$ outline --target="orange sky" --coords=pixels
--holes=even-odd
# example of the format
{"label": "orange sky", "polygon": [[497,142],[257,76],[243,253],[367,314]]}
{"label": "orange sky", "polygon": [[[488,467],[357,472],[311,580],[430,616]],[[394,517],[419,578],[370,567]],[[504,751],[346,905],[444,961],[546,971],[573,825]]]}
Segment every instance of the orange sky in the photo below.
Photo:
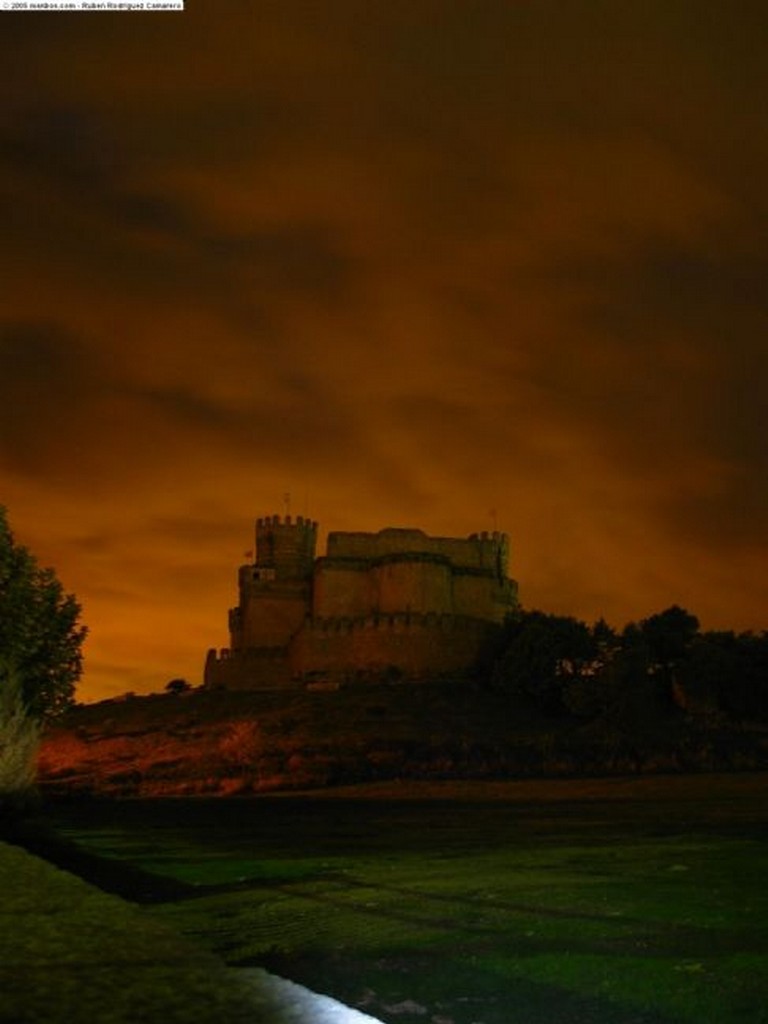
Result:
{"label": "orange sky", "polygon": [[458,537],[497,525],[512,535],[512,567],[525,605],[623,624],[679,602],[709,627],[768,628],[768,476],[765,415],[768,374],[768,11],[763,0],[518,0],[188,0],[185,14],[0,14],[0,196],[3,230],[0,314],[0,495],[17,536],[79,597],[90,632],[80,699],[161,689],[173,675],[200,682],[205,650],[227,644],[226,615],[256,515],[283,511],[283,493],[328,530],[412,526]]}

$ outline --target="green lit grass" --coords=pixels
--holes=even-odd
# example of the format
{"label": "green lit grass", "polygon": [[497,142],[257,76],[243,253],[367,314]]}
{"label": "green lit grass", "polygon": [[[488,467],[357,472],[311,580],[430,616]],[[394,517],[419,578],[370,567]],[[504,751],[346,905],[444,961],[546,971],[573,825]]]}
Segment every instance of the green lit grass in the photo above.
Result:
{"label": "green lit grass", "polygon": [[768,838],[762,780],[728,798],[728,781],[701,776],[658,803],[630,785],[602,800],[591,782],[590,798],[557,801],[413,802],[290,799],[121,805],[69,814],[61,826],[90,848],[189,884],[185,898],[150,909],[219,953],[231,964],[260,964],[360,1007],[387,1022],[443,1021],[458,1024],[572,1024],[702,1024],[768,1021]]}

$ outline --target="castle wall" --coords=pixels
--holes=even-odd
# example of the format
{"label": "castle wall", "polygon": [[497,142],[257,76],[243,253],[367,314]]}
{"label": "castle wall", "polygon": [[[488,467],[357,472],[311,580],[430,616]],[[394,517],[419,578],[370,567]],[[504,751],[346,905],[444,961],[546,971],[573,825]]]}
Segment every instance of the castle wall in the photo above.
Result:
{"label": "castle wall", "polygon": [[379,559],[386,556],[407,553],[432,555],[446,559],[457,567],[486,570],[497,575],[506,576],[508,559],[508,539],[506,533],[474,534],[467,538],[431,537],[416,529],[387,528],[376,533],[358,532],[332,532],[328,534],[327,551],[329,558]]}
{"label": "castle wall", "polygon": [[516,604],[516,588],[513,581],[506,580],[502,583],[483,575],[468,573],[455,573],[453,580],[454,609],[456,614],[477,617],[500,623]]}
{"label": "castle wall", "polygon": [[394,557],[375,566],[370,572],[376,597],[375,611],[385,615],[409,612],[424,614],[449,614],[453,612],[452,574],[450,565],[445,561],[422,556]]}
{"label": "castle wall", "polygon": [[482,618],[494,618],[494,611],[492,607],[491,592],[494,583],[485,576],[464,573],[457,574],[454,580],[454,600],[456,612],[460,614]]}
{"label": "castle wall", "polygon": [[367,562],[348,560],[337,562],[323,557],[316,562],[313,586],[312,615],[317,618],[353,618],[366,616],[373,611],[375,602]]}
{"label": "castle wall", "polygon": [[491,626],[476,620],[458,619],[452,616],[383,615],[355,621],[308,622],[291,644],[290,659],[293,675],[301,677],[322,675],[329,679],[342,682],[363,681],[395,672],[405,678],[416,679],[460,672],[473,662]]}
{"label": "castle wall", "polygon": [[312,612],[314,618],[359,618],[374,614],[395,614],[403,612],[449,614],[453,612],[452,569],[444,559],[426,555],[398,553],[372,564],[359,559],[319,559],[315,567]]}
{"label": "castle wall", "polygon": [[287,647],[277,647],[235,652],[223,648],[221,651],[209,650],[204,671],[204,687],[212,689],[244,690],[259,689],[284,688],[292,682]]}
{"label": "castle wall", "polygon": [[256,582],[242,597],[239,613],[239,633],[231,632],[232,648],[243,649],[286,645],[294,634],[301,626],[309,611],[309,591],[307,585],[300,583],[291,584],[287,582]]}

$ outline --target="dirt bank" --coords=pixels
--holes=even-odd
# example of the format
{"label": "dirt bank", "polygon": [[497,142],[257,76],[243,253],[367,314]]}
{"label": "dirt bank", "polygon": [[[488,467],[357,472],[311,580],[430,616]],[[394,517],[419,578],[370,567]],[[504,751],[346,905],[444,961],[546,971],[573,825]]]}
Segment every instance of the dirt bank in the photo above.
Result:
{"label": "dirt bank", "polygon": [[488,779],[649,774],[682,772],[759,770],[768,767],[768,728],[690,717],[677,709],[651,722],[623,723],[550,717],[513,703],[507,696],[456,684],[412,686],[384,686],[329,692],[214,693],[197,691],[182,695],[158,695],[79,707],[45,735],[40,758],[40,782],[47,793],[105,796],[230,795],[409,779]]}

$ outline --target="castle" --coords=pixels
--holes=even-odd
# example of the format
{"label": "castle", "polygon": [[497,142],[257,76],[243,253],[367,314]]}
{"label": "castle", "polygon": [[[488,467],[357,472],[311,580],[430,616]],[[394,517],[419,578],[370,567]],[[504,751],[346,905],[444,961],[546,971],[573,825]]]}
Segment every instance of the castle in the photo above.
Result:
{"label": "castle", "polygon": [[507,576],[509,538],[501,532],[474,534],[465,539],[429,536],[418,529],[387,528],[376,533],[333,532],[328,535],[326,555],[316,558],[317,523],[301,516],[295,518],[274,516],[257,519],[255,559],[239,568],[239,602],[229,613],[230,648],[208,651],[203,684],[208,688],[257,689],[303,684],[332,686],[356,681],[413,680],[458,674],[472,664],[487,636],[517,604],[517,584]]}

